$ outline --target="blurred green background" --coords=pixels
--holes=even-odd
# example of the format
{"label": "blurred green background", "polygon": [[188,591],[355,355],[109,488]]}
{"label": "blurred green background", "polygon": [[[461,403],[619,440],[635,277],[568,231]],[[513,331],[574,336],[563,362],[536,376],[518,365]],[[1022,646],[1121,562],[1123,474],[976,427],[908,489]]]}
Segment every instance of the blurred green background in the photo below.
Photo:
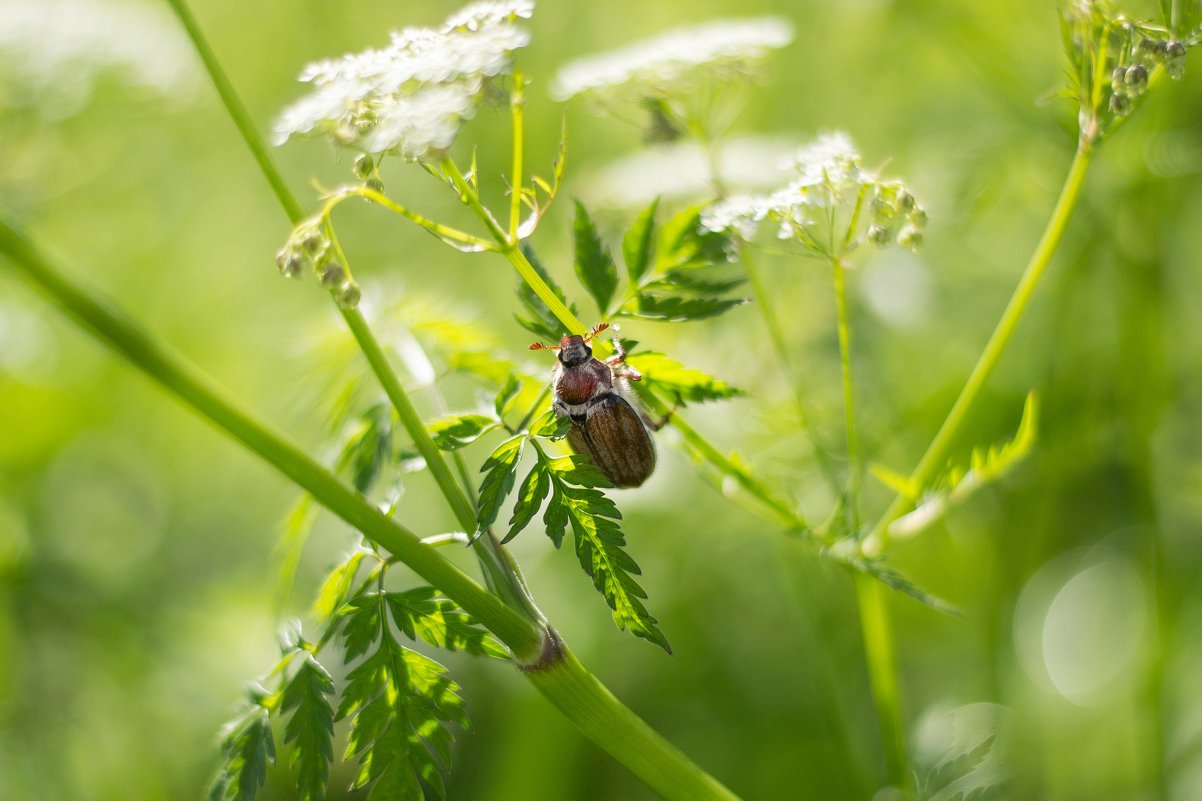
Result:
{"label": "blurred green background", "polygon": [[[1202,314],[1202,239],[1202,70],[1189,65],[1183,82],[1166,84],[1100,153],[1062,249],[961,443],[963,449],[1007,438],[1030,388],[1044,403],[1038,448],[1016,471],[895,552],[898,569],[964,610],[954,619],[893,595],[904,709],[921,776],[943,758],[956,733],[998,720],[1013,799],[1187,799],[1202,797],[1202,597],[1194,580],[1202,563]],[[307,549],[293,596],[277,605],[275,540],[296,491],[72,326],[7,270],[0,270],[0,799],[182,799],[199,797],[216,762],[216,733],[249,680],[273,664],[278,622],[305,612],[326,567],[354,541],[351,531],[323,517]],[[906,179],[932,218],[920,256],[890,251],[864,259],[851,278],[863,444],[869,459],[908,471],[951,404],[1037,240],[1075,147],[1075,109],[1053,98],[1063,72],[1055,2],[609,2],[572,6],[543,2],[530,24],[534,42],[517,57],[530,79],[528,164],[547,174],[562,112],[546,91],[559,64],[679,25],[726,15],[784,14],[796,25],[796,42],[770,59],[735,131],[803,141],[822,129],[848,130],[868,162]],[[45,47],[23,50],[12,25],[0,40],[0,201],[82,278],[107,293],[297,441],[328,457],[321,386],[331,364],[314,353],[343,337],[334,308],[313,281],[284,282],[271,261],[290,228],[163,5],[125,1],[90,12],[112,16],[114,49],[145,47],[170,81],[165,92],[116,71],[67,66],[37,72]],[[885,781],[848,576],[702,480],[669,431],[659,436],[662,463],[649,485],[618,497],[654,612],[676,651],[671,657],[618,631],[570,552],[557,552],[532,528],[513,544],[538,599],[579,655],[618,696],[744,799],[866,799]],[[581,736],[510,668],[448,656],[446,662],[464,688],[475,730],[460,735],[450,799],[646,799],[652,794]],[[690,421],[820,518],[828,503],[754,307],[697,325],[627,324],[625,333],[748,390],[749,398],[688,412]],[[438,23],[457,3],[205,0],[194,11],[261,127],[303,90],[293,79],[304,62],[386,42],[389,29]],[[376,208],[350,207],[339,214],[339,233],[377,310],[385,299],[479,325],[483,342],[539,371],[550,363],[523,352],[531,336],[512,322],[514,274],[500,257],[459,255]],[[838,455],[842,416],[829,275],[813,263],[764,256],[823,438]],[[567,193],[603,204],[598,218],[612,235],[631,219],[594,180],[607,164],[643,148],[636,129],[573,107]],[[293,188],[314,208],[318,189],[350,179],[349,161],[315,140],[276,152]],[[468,219],[421,171],[396,163],[384,171],[389,193],[435,218]],[[454,527],[428,476],[408,479],[398,517],[423,534]],[[483,173],[507,171],[507,118],[485,110],[461,134],[460,146],[478,142]],[[543,260],[570,286],[570,202],[559,203],[536,235]],[[456,378],[445,387],[452,408],[468,411],[480,401],[471,382]],[[263,797],[292,798],[286,771],[277,767]],[[867,511],[880,512],[889,494],[870,485]],[[65,30],[93,18],[62,5]],[[5,0],[1,18],[39,0]]]}

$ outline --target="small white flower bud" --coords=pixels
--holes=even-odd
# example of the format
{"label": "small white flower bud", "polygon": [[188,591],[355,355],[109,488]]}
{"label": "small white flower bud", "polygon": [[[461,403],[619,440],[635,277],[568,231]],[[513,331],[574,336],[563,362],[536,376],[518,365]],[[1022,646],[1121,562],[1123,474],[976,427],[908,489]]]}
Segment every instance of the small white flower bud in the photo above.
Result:
{"label": "small white flower bud", "polygon": [[1148,71],[1142,64],[1137,64],[1127,69],[1124,78],[1125,85],[1133,94],[1137,96],[1141,94],[1146,90],[1148,83]]}
{"label": "small white flower bud", "polygon": [[385,194],[385,187],[383,181],[377,177],[373,177],[366,181],[365,185],[369,189],[380,194]]}
{"label": "small white flower bud", "polygon": [[907,214],[907,220],[910,226],[919,229],[924,228],[928,221],[928,216],[924,209],[920,206],[916,206]]}
{"label": "small white flower bud", "polygon": [[1109,108],[1117,117],[1126,117],[1132,112],[1132,103],[1130,97],[1124,93],[1113,93],[1110,99]]}

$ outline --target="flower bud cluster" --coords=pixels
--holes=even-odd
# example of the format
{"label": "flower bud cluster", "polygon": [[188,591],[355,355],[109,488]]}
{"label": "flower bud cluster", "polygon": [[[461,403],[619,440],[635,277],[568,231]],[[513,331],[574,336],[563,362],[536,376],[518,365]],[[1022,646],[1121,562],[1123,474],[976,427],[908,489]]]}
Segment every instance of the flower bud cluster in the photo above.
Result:
{"label": "flower bud cluster", "polygon": [[275,143],[281,144],[293,136],[324,134],[338,144],[374,155],[395,154],[413,160],[444,152],[453,142],[463,121],[472,117],[488,86],[509,68],[512,52],[528,44],[530,35],[515,23],[533,14],[533,0],[486,0],[467,6],[447,19],[441,29],[410,28],[392,34],[390,45],[308,65],[299,78],[316,89],[286,109],[275,125]]}
{"label": "flower bud cluster", "polygon": [[324,287],[329,290],[343,308],[353,308],[357,306],[361,296],[361,290],[335,252],[333,245],[320,220],[307,220],[296,227],[285,245],[276,256],[277,267],[282,275],[291,278],[299,277],[306,270],[312,271]]}
{"label": "flower bud cluster", "polygon": [[879,247],[895,244],[914,251],[921,247],[927,214],[904,184],[895,180],[884,180],[861,167],[861,159],[847,135],[840,132],[822,136],[790,158],[784,165],[798,175],[787,186],[766,196],[739,196],[716,202],[704,211],[701,218],[701,226],[709,231],[725,233],[737,240],[748,241],[754,237],[761,221],[768,220],[778,223],[778,239],[797,241],[814,254],[829,259],[846,257],[865,240]]}

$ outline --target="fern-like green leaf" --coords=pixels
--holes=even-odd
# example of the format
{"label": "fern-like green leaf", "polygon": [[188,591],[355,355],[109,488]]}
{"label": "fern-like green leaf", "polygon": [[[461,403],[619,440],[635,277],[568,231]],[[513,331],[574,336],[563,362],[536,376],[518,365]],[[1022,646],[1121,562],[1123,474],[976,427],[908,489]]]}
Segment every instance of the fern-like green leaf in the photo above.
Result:
{"label": "fern-like green leaf", "polygon": [[498,446],[487,459],[480,471],[486,473],[480,488],[477,513],[477,531],[483,531],[493,524],[505,499],[513,488],[517,467],[526,437],[523,433],[507,439]]}
{"label": "fern-like green leaf", "polygon": [[656,232],[655,219],[659,203],[658,198],[643,210],[624,236],[622,246],[624,261],[631,286],[637,286],[653,265],[656,247]]}
{"label": "fern-like green leaf", "polygon": [[[435,661],[403,647],[393,636],[388,620],[390,605],[386,594],[369,593],[359,598],[347,614],[372,620],[377,625],[374,642],[370,643],[367,655],[349,674],[336,719],[350,719],[345,758],[358,760],[359,766],[352,789],[368,787],[368,801],[424,801],[429,789],[435,797],[446,797],[441,772],[449,769],[453,738],[444,724],[455,723],[466,728],[468,724],[458,685],[448,678],[443,667]],[[349,633],[354,627],[349,625],[344,630]],[[347,654],[352,651],[348,640]]]}
{"label": "fern-like green leaf", "polygon": [[275,746],[267,709],[256,703],[241,716],[230,723],[226,728],[222,743],[223,763],[209,793],[209,801],[254,801],[260,787],[264,784],[268,767],[274,763],[276,757]]}
{"label": "fern-like green leaf", "polygon": [[475,441],[488,432],[500,426],[500,421],[484,415],[476,414],[465,414],[461,415],[450,415],[433,421],[427,424],[427,429],[438,448],[445,451],[461,448]]}
{"label": "fern-like green leaf", "polygon": [[585,207],[577,200],[574,228],[575,248],[575,269],[582,284],[596,303],[600,314],[605,315],[618,285],[617,268],[609,251],[603,242]]}
{"label": "fern-like green leaf", "polygon": [[386,404],[377,404],[364,413],[355,432],[345,446],[344,455],[339,461],[348,465],[353,485],[360,492],[366,494],[386,467],[392,463],[392,407]]}
{"label": "fern-like green leaf", "polygon": [[515,374],[511,373],[495,397],[494,402],[494,410],[497,418],[502,420],[509,406],[512,402],[520,393],[522,389],[522,384],[519,378]]}
{"label": "fern-like green leaf", "polygon": [[720,380],[695,369],[688,368],[661,353],[646,352],[628,355],[627,363],[642,374],[645,387],[656,390],[666,398],[678,398],[684,402],[698,402],[727,399],[744,395],[742,391]]}
{"label": "fern-like green leaf", "polygon": [[285,727],[285,743],[293,743],[291,763],[296,773],[298,793],[302,801],[321,801],[325,797],[330,763],[333,758],[332,744],[334,712],[329,701],[334,691],[334,683],[329,674],[309,651],[299,650],[292,660],[298,663],[290,679],[284,684],[281,700],[281,713],[292,713]]}
{"label": "fern-like green leaf", "polygon": [[580,457],[547,458],[540,452],[540,459],[546,467],[553,486],[552,497],[545,515],[548,535],[558,547],[568,524],[572,530],[576,553],[581,565],[611,609],[613,618],[618,627],[658,645],[671,654],[670,646],[642,601],[648,596],[633,577],[642,574],[639,566],[623,549],[626,543],[618,524],[621,514],[611,500],[593,486],[580,486],[572,481],[595,485],[605,478],[597,470],[597,477],[588,471],[596,469]]}
{"label": "fern-like green leaf", "polygon": [[664,223],[659,241],[660,245],[656,264],[657,270],[662,272],[685,267],[695,267],[713,265],[730,261],[729,240],[725,235],[708,231],[700,226],[700,219],[704,206],[698,205],[683,210]]}
{"label": "fern-like green leaf", "polygon": [[433,587],[420,587],[408,591],[386,593],[386,600],[397,627],[411,639],[420,639],[434,646],[450,650],[503,659],[508,658],[508,651],[485,629],[455,603],[444,597],[439,597]]}
{"label": "fern-like green leaf", "polygon": [[690,297],[675,295],[663,295],[651,293],[642,293],[637,296],[636,308],[632,311],[624,309],[622,314],[671,322],[684,322],[715,317],[748,302],[749,298],[739,297],[732,298],[716,297]]}
{"label": "fern-like green leaf", "polygon": [[354,586],[354,581],[364,558],[374,554],[367,548],[359,547],[352,551],[337,565],[333,569],[322,584],[314,605],[314,613],[321,623],[332,619],[349,598]]}
{"label": "fern-like green leaf", "polygon": [[517,499],[509,525],[509,529],[502,542],[508,542],[524,529],[538,512],[551,488],[551,480],[547,469],[540,460],[535,462],[530,471],[524,479],[518,490]]}
{"label": "fern-like green leaf", "polygon": [[952,463],[946,473],[934,482],[915,510],[893,522],[888,530],[894,538],[913,536],[943,517],[949,507],[962,501],[980,489],[998,480],[1005,475],[1027,456],[1033,448],[1037,437],[1038,403],[1032,392],[1026,398],[1021,419],[1015,434],[1010,440],[1000,445],[974,449],[967,465]]}

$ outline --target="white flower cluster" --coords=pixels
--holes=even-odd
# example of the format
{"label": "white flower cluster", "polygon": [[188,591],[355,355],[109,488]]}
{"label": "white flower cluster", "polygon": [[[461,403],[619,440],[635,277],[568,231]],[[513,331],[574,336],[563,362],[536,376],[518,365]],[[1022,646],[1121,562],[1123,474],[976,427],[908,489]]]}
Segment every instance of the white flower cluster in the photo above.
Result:
{"label": "white flower cluster", "polygon": [[13,76],[27,81],[43,101],[86,96],[96,72],[107,69],[119,71],[124,79],[174,97],[196,85],[196,74],[186,41],[168,12],[154,4],[84,0],[3,0],[0,4],[0,75]]}
{"label": "white flower cluster", "polygon": [[779,223],[777,238],[800,241],[808,250],[827,258],[843,258],[865,240],[882,247],[894,242],[913,251],[920,246],[927,215],[906,187],[900,181],[886,181],[861,167],[861,158],[846,133],[836,132],[823,135],[787,159],[783,166],[797,175],[785,187],[767,195],[741,195],[716,202],[703,212],[700,223],[706,230],[730,234],[744,241],[753,239],[761,221],[770,220]]}
{"label": "white flower cluster", "polygon": [[452,144],[462,121],[472,117],[486,83],[508,69],[512,52],[529,43],[529,34],[514,23],[532,16],[533,0],[488,0],[471,4],[448,18],[440,29],[410,28],[393,34],[389,46],[307,65],[299,79],[316,86],[314,91],[283,111],[275,126],[275,143],[281,144],[294,135],[326,134],[339,144],[373,154],[396,153],[407,158],[419,158],[431,152],[444,150]]}
{"label": "white flower cluster", "polygon": [[605,95],[634,92],[642,96],[669,94],[683,80],[694,78],[702,81],[746,73],[771,50],[789,45],[793,38],[793,27],[787,20],[776,17],[718,20],[699,26],[676,29],[612,52],[583,58],[568,64],[560,70],[553,86],[553,95],[562,100],[585,94]]}

